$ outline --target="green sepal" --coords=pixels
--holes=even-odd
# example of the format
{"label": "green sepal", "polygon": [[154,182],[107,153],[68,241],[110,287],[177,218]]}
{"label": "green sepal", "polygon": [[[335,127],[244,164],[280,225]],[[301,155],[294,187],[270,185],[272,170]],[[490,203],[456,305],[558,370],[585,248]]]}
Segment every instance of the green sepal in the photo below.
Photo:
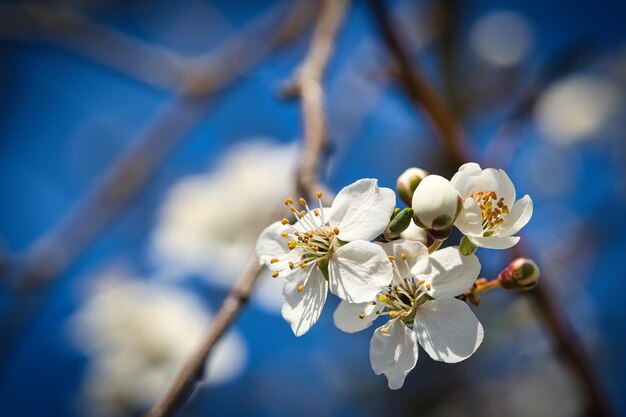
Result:
{"label": "green sepal", "polygon": [[329,279],[329,263],[328,259],[324,258],[319,261],[318,261],[317,265],[325,279],[328,281]]}
{"label": "green sepal", "polygon": [[471,255],[477,250],[477,246],[472,243],[467,236],[464,235],[462,239],[461,240],[459,247],[460,252],[463,256],[467,256]]}
{"label": "green sepal", "polygon": [[408,228],[411,222],[413,215],[413,208],[406,208],[401,211],[395,216],[393,218],[389,224],[388,228],[390,232],[395,234],[399,234]]}

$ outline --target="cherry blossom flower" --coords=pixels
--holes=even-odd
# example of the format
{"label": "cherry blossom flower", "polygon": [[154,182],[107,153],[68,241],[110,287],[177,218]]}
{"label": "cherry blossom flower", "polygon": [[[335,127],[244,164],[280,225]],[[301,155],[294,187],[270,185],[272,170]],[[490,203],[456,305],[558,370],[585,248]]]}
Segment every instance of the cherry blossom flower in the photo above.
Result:
{"label": "cherry blossom flower", "polygon": [[388,322],[375,330],[370,345],[370,360],[375,374],[385,374],[391,389],[401,389],[407,374],[415,367],[418,356],[418,343],[435,360],[450,363],[462,361],[472,355],[483,341],[483,328],[466,303],[454,298],[469,288],[477,278],[480,270],[480,264],[475,255],[462,256],[456,247],[445,248],[428,255],[428,250],[423,244],[414,241],[399,240],[381,244],[393,265],[394,273],[393,282],[383,291],[367,302],[357,304],[341,302],[334,315],[334,321],[338,328],[350,333],[362,330],[370,326],[378,316],[388,316]]}
{"label": "cherry blossom flower", "polygon": [[373,299],[392,279],[392,268],[383,249],[378,245],[370,242],[386,229],[395,206],[395,193],[387,188],[379,188],[375,179],[362,179],[340,190],[330,208],[323,208],[319,192],[319,208],[311,210],[304,199],[298,200],[304,209],[300,212],[293,204],[292,198],[285,200],[297,220],[292,226],[286,218],[273,224],[262,232],[257,242],[256,253],[260,262],[268,266],[275,278],[284,277],[282,316],[290,323],[296,337],[306,333],[319,318],[326,299],[328,289],[343,300],[357,303]]}
{"label": "cherry blossom flower", "polygon": [[[109,269],[97,281],[96,290],[70,319],[68,323],[69,334],[74,345],[88,356],[89,361],[82,389],[82,400],[93,415],[105,417],[131,415],[144,411],[161,396],[199,341],[211,318],[200,300],[192,294],[169,286],[132,278],[125,270]],[[230,332],[216,347],[206,365],[203,384],[220,384],[230,381],[240,373],[245,365],[247,355],[245,343],[237,332]]]}
{"label": "cherry blossom flower", "polygon": [[[173,185],[161,206],[151,240],[151,256],[161,271],[160,276],[171,280],[199,274],[212,285],[225,289],[229,289],[246,266],[240,259],[251,251],[259,234],[273,218],[278,200],[294,188],[292,180],[298,153],[296,144],[281,144],[265,139],[251,139],[230,148],[213,170],[184,177]],[[270,312],[279,313],[281,306],[280,284],[265,273],[260,279],[253,298],[257,305]]]}
{"label": "cherry blossom flower", "polygon": [[514,235],[530,220],[533,210],[533,204],[531,198],[527,195],[516,201],[516,193],[514,185],[504,171],[491,168],[483,169],[476,163],[465,163],[452,178],[451,183],[464,198],[462,211],[455,223],[457,227],[475,246],[496,249],[506,249],[515,245],[521,239]]}

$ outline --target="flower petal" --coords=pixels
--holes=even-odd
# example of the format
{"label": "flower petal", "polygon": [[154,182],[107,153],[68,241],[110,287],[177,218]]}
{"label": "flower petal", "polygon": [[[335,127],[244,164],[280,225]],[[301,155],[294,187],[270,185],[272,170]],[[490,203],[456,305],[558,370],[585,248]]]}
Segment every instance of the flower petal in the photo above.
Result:
{"label": "flower petal", "polygon": [[379,327],[373,334],[370,344],[370,359],[372,368],[377,375],[384,374],[388,380],[388,385],[390,389],[398,389],[402,387],[406,376],[415,366],[418,356],[417,340],[415,332],[407,327],[401,320],[396,320],[388,324],[388,332],[384,334],[381,330],[386,326]]}
{"label": "flower petal", "polygon": [[523,227],[527,224],[531,217],[533,212],[533,203],[531,199],[527,194],[523,198],[515,202],[510,212],[505,218],[503,223],[498,231],[497,235],[502,236],[511,236],[515,234]]}
{"label": "flower petal", "polygon": [[279,220],[264,229],[257,240],[256,245],[255,252],[261,264],[268,264],[271,258],[286,254],[290,252],[289,248],[287,246],[287,239],[282,238],[281,233],[287,231],[288,226],[283,225]]}
{"label": "flower petal", "polygon": [[479,274],[481,267],[478,258],[474,255],[465,256],[461,255],[457,247],[448,247],[439,250],[430,255],[430,261],[431,269],[425,279],[426,283],[431,285],[431,289],[426,291],[431,297],[436,298],[443,296],[449,296],[453,297],[459,295],[472,286]]}
{"label": "flower petal", "polygon": [[333,201],[329,224],[333,227],[338,227],[340,232],[338,238],[344,241],[365,240],[369,241],[375,238],[385,230],[395,207],[395,194],[391,189],[378,187],[376,179],[361,179],[341,190]]}
{"label": "flower petal", "polygon": [[[374,320],[379,316],[375,314],[378,307],[370,302],[364,303],[350,303],[342,300],[334,313],[333,318],[335,325],[341,330],[348,333],[354,333],[370,327]],[[359,317],[363,314],[363,318]]]}
{"label": "flower petal", "polygon": [[464,202],[462,211],[455,223],[457,227],[463,234],[473,236],[482,236],[483,232],[482,223],[482,212],[475,200],[471,198],[466,198]]}
{"label": "flower petal", "polygon": [[[283,318],[290,323],[293,331],[296,336],[300,336],[307,332],[318,320],[326,300],[328,284],[318,267],[313,267],[306,270],[300,270],[299,272],[288,277],[283,288],[283,294],[284,302],[281,311]],[[297,289],[306,279],[306,283],[302,291],[298,292]]]}
{"label": "flower petal", "polygon": [[463,197],[467,197],[469,193],[475,194],[479,191],[489,192],[494,191],[498,196],[498,198],[503,198],[506,205],[511,206],[515,200],[515,189],[513,184],[505,171],[489,168],[482,170],[478,164],[474,163],[467,163],[460,167],[458,172],[452,178],[451,182]]}
{"label": "flower petal", "polygon": [[[395,272],[394,274],[394,279],[402,281],[403,278],[408,278],[411,274],[412,271],[420,271],[415,273],[419,273],[427,268],[429,264],[429,259],[428,250],[425,245],[420,242],[400,239],[379,244],[385,251],[388,256],[394,256],[396,259],[395,263],[400,274],[399,278]],[[402,254],[406,254],[406,265],[402,258]]]}
{"label": "flower petal", "polygon": [[342,299],[353,303],[357,303],[373,301],[378,293],[392,281],[393,275],[392,265],[383,249],[375,243],[358,240],[340,247],[331,257],[329,261],[329,282],[331,292]]}
{"label": "flower petal", "polygon": [[483,327],[465,302],[451,297],[445,297],[426,302],[418,308],[414,322],[414,328],[418,342],[433,360],[450,363],[455,363],[466,359],[475,352],[482,342],[484,334]]}
{"label": "flower petal", "polygon": [[521,237],[513,236],[496,236],[482,237],[468,236],[469,239],[475,246],[493,249],[508,249],[517,244]]}

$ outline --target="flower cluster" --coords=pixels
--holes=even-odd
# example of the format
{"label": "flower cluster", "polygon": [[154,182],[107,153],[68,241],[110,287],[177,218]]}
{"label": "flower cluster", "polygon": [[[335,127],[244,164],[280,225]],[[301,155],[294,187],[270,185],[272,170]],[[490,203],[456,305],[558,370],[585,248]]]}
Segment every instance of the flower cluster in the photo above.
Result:
{"label": "flower cluster", "polygon": [[[482,169],[478,164],[469,163],[462,166],[451,181],[415,168],[408,169],[398,180],[397,189],[400,198],[409,206],[403,210],[396,208],[395,192],[387,188],[380,188],[375,179],[362,179],[341,190],[330,207],[324,207],[318,192],[319,207],[311,209],[303,197],[295,203],[290,197],[284,201],[296,219],[293,224],[286,218],[267,227],[257,241],[256,252],[260,262],[270,269],[274,278],[284,278],[282,315],[290,324],[296,337],[306,333],[319,318],[329,291],[342,299],[334,314],[334,322],[339,329],[351,333],[367,329],[380,316],[388,320],[375,330],[370,345],[370,360],[375,374],[386,374],[390,389],[399,389],[417,361],[419,344],[433,360],[452,363],[466,359],[474,353],[483,340],[483,327],[465,301],[478,305],[478,292],[497,287],[515,289],[532,289],[539,275],[536,265],[531,261],[516,260],[494,281],[478,280],[481,266],[474,252],[479,247],[506,249],[520,241],[515,235],[529,220],[532,214],[532,202],[528,195],[516,201],[515,188],[504,170]],[[454,226],[464,235],[459,245],[439,249],[443,241],[451,235]],[[524,282],[516,285],[513,278]]]}

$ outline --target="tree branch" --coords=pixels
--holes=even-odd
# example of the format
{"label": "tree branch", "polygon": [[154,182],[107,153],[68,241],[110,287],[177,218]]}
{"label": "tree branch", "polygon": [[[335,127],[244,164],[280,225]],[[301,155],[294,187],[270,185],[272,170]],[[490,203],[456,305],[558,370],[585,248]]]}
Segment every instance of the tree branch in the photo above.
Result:
{"label": "tree branch", "polygon": [[[308,53],[298,72],[298,76],[296,80],[298,92],[301,97],[304,122],[304,144],[297,171],[297,187],[303,195],[311,195],[323,188],[318,178],[319,165],[327,144],[321,80],[331,52],[334,39],[348,4],[347,0],[325,0],[319,14]],[[193,386],[200,376],[209,355],[216,344],[228,329],[247,302],[262,269],[256,257],[252,257],[245,271],[239,278],[220,308],[208,331],[199,347],[189,358],[166,393],[145,416],[150,417],[167,417],[172,415],[184,402],[192,390]],[[327,192],[326,201],[331,196]]]}
{"label": "tree branch", "polygon": [[[466,137],[461,126],[443,98],[421,73],[417,71],[414,64],[410,62],[408,52],[404,49],[394,28],[382,0],[369,0],[374,17],[385,42],[400,70],[400,80],[407,94],[412,98],[413,102],[429,116],[445,147],[448,157],[453,164],[457,166],[472,159],[465,145]],[[588,410],[591,415],[606,417],[615,415],[592,364],[591,359],[580,342],[560,305],[545,279],[533,290],[527,293],[540,315],[552,338],[552,342],[568,364],[587,398]],[[519,243],[510,253],[512,260],[527,252]]]}
{"label": "tree branch", "polygon": [[332,52],[333,43],[348,6],[349,0],[327,0],[323,4],[319,19],[315,29],[309,50],[303,62],[299,67],[293,80],[285,92],[290,95],[296,95],[300,97],[303,122],[304,142],[297,178],[297,190],[299,194],[309,197],[316,191],[324,189],[318,180],[320,161],[327,146],[328,141],[327,132],[327,123],[324,109],[325,101],[322,85],[322,79]]}
{"label": "tree branch", "polygon": [[373,15],[385,43],[397,65],[399,81],[414,104],[423,110],[441,141],[455,169],[464,162],[469,153],[465,145],[466,139],[462,128],[457,122],[453,113],[449,108],[445,100],[411,61],[409,53],[405,50],[394,28],[384,4],[381,0],[368,0]]}
{"label": "tree branch", "polygon": [[[45,298],[43,291],[31,292],[49,283],[66,271],[104,230],[143,187],[171,152],[203,118],[213,102],[212,97],[206,96],[200,97],[177,97],[134,139],[132,143],[95,183],[91,188],[60,221],[22,254],[9,259],[3,267],[0,282],[13,286],[24,293],[22,297],[13,297],[3,311],[4,315],[0,332],[3,336],[3,342],[0,346],[0,355],[2,366],[6,363],[29,321],[35,317]],[[293,6],[286,8],[280,4],[232,39],[216,49],[205,72],[204,91],[216,94],[224,90],[264,58],[300,33],[306,27],[315,9],[310,2],[298,2]],[[260,39],[268,45],[255,53],[250,52]]]}

